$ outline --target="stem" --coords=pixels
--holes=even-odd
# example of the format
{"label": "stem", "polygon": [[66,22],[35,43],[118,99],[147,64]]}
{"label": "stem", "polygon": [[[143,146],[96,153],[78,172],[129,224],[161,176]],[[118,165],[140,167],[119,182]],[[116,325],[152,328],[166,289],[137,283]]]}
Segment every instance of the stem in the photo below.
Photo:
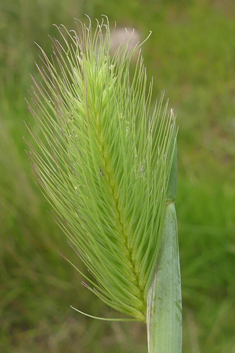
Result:
{"label": "stem", "polygon": [[166,213],[163,227],[161,248],[151,287],[149,291],[147,307],[147,323],[148,345],[148,353],[182,353],[182,312],[181,289],[179,254],[178,242],[177,221],[174,203],[171,203],[166,206]]}
{"label": "stem", "polygon": [[176,130],[172,142],[173,159],[171,169],[166,198],[166,209],[161,238],[161,243],[158,258],[151,286],[148,294],[147,307],[147,327],[148,349],[148,353],[182,353],[182,308],[181,285],[180,265],[178,239],[177,217],[174,202],[175,202],[177,186],[177,159]]}

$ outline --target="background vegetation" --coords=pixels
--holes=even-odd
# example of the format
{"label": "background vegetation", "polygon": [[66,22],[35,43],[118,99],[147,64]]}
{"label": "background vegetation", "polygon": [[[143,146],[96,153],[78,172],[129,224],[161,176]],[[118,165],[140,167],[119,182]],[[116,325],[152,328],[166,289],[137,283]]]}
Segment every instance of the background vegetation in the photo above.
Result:
{"label": "background vegetation", "polygon": [[31,85],[30,73],[38,77],[34,63],[38,58],[38,50],[33,41],[39,43],[50,55],[51,45],[48,35],[55,35],[56,31],[52,24],[63,24],[72,29],[74,16],[83,20],[86,12],[92,19],[104,13],[109,16],[112,25],[116,19],[118,26],[128,26],[137,28],[144,39],[151,29],[153,33],[143,48],[149,78],[154,77],[154,95],[159,98],[162,89],[170,99],[170,105],[177,113],[180,130],[178,142],[179,160],[179,177],[177,207],[179,226],[183,294],[184,352],[201,353],[235,353],[235,200],[235,64],[235,4],[233,0],[118,0],[1,0],[0,8],[0,211],[0,350],[4,353],[111,352],[147,352],[145,325],[129,323],[104,323],[83,317],[69,308],[70,304],[94,315],[110,317],[119,315],[111,311],[80,284],[82,277],[58,254],[58,250],[80,266],[79,261],[47,211],[50,207],[37,189],[25,151],[27,147],[22,137],[31,140],[23,121],[35,125],[24,100]]}

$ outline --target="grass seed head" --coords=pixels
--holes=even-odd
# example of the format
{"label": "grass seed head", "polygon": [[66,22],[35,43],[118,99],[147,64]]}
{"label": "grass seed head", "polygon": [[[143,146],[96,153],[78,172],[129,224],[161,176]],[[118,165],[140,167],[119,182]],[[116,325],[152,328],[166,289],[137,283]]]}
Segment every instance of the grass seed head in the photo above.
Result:
{"label": "grass seed head", "polygon": [[84,275],[89,289],[111,307],[138,320],[145,321],[147,296],[158,254],[161,230],[165,211],[166,195],[174,149],[172,142],[175,138],[175,122],[161,98],[152,111],[151,107],[152,87],[148,87],[146,71],[139,53],[133,75],[129,74],[131,58],[138,48],[118,47],[114,54],[110,55],[110,28],[106,18],[93,31],[90,21],[88,26],[76,20],[76,31],[68,31],[64,26],[58,27],[60,41],[52,38],[53,54],[50,59],[41,48],[42,66],[37,66],[43,81],[39,83],[34,80],[30,109],[40,129],[40,133],[31,131],[36,143],[30,147],[30,157],[43,193],[54,208],[58,216],[58,223],[85,265],[93,277]]}

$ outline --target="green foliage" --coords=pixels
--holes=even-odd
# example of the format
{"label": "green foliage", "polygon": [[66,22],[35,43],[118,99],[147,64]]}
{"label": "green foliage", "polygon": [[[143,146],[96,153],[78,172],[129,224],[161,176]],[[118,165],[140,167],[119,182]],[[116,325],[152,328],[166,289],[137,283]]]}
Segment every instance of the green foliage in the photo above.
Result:
{"label": "green foliage", "polygon": [[174,148],[174,142],[175,121],[172,113],[167,113],[167,106],[162,110],[162,99],[151,114],[150,109],[152,88],[147,89],[147,76],[140,54],[133,77],[130,82],[129,66],[132,54],[128,52],[128,46],[119,48],[111,59],[109,52],[110,40],[109,25],[102,22],[93,34],[91,26],[77,24],[80,28],[70,34],[64,27],[58,28],[65,44],[53,39],[54,57],[51,62],[42,50],[44,67],[39,69],[45,85],[38,84],[34,81],[35,87],[32,94],[35,98],[30,108],[43,134],[43,138],[33,135],[41,151],[41,155],[32,145],[29,155],[43,191],[56,210],[59,216],[58,222],[82,260],[97,282],[85,276],[90,285],[84,284],[106,303],[110,306],[139,320],[145,321],[148,290],[150,286],[159,248],[159,243],[165,210],[166,194]]}
{"label": "green foliage", "polygon": [[152,35],[144,45],[143,50],[149,78],[154,77],[153,97],[159,97],[161,90],[165,90],[177,114],[177,119],[180,130],[178,141],[178,189],[176,207],[178,216],[184,311],[183,316],[183,351],[206,353],[234,353],[235,278],[234,274],[235,260],[234,204],[235,194],[234,105],[235,71],[234,60],[235,2],[231,0],[203,1],[173,1],[138,0],[122,1],[104,0],[84,1],[66,0],[56,1],[2,0],[0,4],[0,102],[0,229],[0,307],[0,351],[7,353],[43,352],[68,353],[78,350],[83,353],[98,352],[144,352],[146,345],[145,329],[142,323],[104,323],[78,315],[69,308],[70,304],[87,312],[108,317],[118,316],[79,283],[81,276],[58,254],[59,250],[78,267],[85,271],[76,254],[67,244],[64,236],[47,212],[50,207],[35,186],[31,175],[30,164],[25,153],[26,146],[22,137],[28,135],[24,124],[24,120],[34,129],[38,129],[28,111],[24,99],[31,84],[30,72],[39,81],[39,76],[34,64],[39,51],[33,41],[43,46],[47,56],[51,56],[51,42],[47,35],[56,36],[57,30],[51,25],[63,23],[70,28],[74,17],[82,19],[86,12],[93,19],[104,13],[109,15],[111,27],[116,19],[120,27],[136,27],[144,39],[152,30]]}

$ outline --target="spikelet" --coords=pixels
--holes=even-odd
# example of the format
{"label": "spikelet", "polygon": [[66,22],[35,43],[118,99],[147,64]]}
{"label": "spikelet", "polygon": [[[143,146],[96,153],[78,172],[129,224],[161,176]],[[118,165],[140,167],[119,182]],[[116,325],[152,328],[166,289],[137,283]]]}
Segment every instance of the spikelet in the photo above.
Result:
{"label": "spikelet", "polygon": [[130,63],[132,55],[139,47],[129,52],[128,45],[119,47],[114,55],[110,56],[110,32],[108,20],[103,20],[93,32],[90,21],[88,26],[76,20],[76,31],[69,31],[63,26],[57,28],[61,37],[60,41],[53,39],[53,56],[49,59],[41,48],[43,67],[38,66],[42,79],[42,83],[33,82],[32,97],[29,106],[41,132],[31,132],[35,140],[35,144],[30,146],[29,155],[43,193],[54,208],[58,217],[58,223],[79,255],[86,267],[93,275],[95,280],[84,274],[88,288],[109,306],[135,319],[146,322],[146,303],[158,254],[165,211],[167,189],[173,156],[175,140],[175,120],[161,98],[152,112],[150,106],[152,95],[152,84],[148,88],[146,71],[139,53],[132,80],[130,76]]}

